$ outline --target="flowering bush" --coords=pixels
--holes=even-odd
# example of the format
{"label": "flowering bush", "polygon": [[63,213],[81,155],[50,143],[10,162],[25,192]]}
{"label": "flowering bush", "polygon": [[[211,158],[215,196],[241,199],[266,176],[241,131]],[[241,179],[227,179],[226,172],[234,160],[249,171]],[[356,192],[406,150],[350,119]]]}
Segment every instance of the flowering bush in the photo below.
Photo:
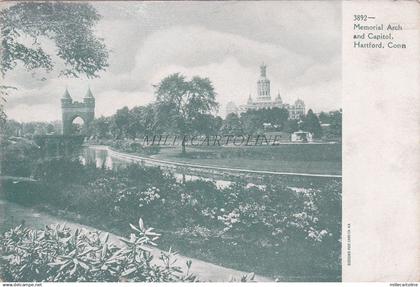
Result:
{"label": "flowering bush", "polygon": [[[231,251],[234,245],[238,255],[245,259],[266,252],[266,256],[261,255],[261,260],[267,260],[267,255],[275,262],[281,259],[280,255],[297,257],[294,267],[304,264],[311,266],[319,265],[339,274],[341,247],[341,182],[337,180],[311,180],[296,178],[292,181],[282,178],[267,178],[264,185],[258,185],[238,180],[223,188],[210,181],[198,180],[183,182],[177,181],[174,176],[156,168],[133,165],[114,171],[96,168],[92,166],[84,166],[77,162],[54,161],[41,163],[34,174],[39,181],[35,190],[25,187],[17,192],[16,187],[9,191],[8,185],[3,185],[7,199],[25,203],[32,202],[50,205],[57,209],[76,213],[103,228],[110,228],[116,232],[125,232],[122,222],[131,222],[141,217],[154,226],[165,231],[164,243],[173,244],[188,254],[195,252],[191,246],[203,251],[206,257],[208,253],[217,254],[219,249]],[[317,262],[312,263],[306,258],[317,258]],[[227,251],[217,256],[230,256]],[[296,253],[286,255],[289,249]],[[248,262],[254,267],[255,262]],[[273,265],[267,264],[266,269]]]}
{"label": "flowering bush", "polygon": [[[270,239],[270,241],[280,240],[284,242],[290,239],[302,239],[312,241],[313,243],[320,242],[326,237],[334,236],[339,239],[339,230],[337,226],[337,218],[340,213],[341,201],[340,190],[338,186],[321,191],[317,189],[306,189],[298,190],[287,187],[280,183],[271,184],[263,187],[244,183],[236,183],[218,193],[224,197],[217,205],[211,200],[205,204],[206,208],[201,208],[201,214],[209,220],[217,220],[223,224],[223,231],[232,234],[241,234],[242,239],[254,241]],[[325,210],[326,206],[332,210]],[[327,206],[326,199],[330,201]],[[191,197],[190,202],[196,197]],[[325,196],[321,194],[329,193]]]}
{"label": "flowering bush", "polygon": [[152,264],[151,247],[155,246],[160,234],[154,232],[152,228],[145,228],[141,218],[137,226],[130,224],[132,231],[129,238],[121,238],[120,244],[110,242],[108,234],[77,229],[72,231],[64,226],[57,225],[49,226],[42,230],[36,230],[19,226],[10,230],[0,237],[0,248],[2,256],[0,262],[0,279],[10,282],[51,281],[55,282],[82,281],[97,281],[101,282],[130,281],[155,282],[186,281],[197,281],[197,277],[189,272],[191,265],[191,261],[187,261],[187,270],[185,274],[179,266],[174,265],[173,252],[162,252],[160,258],[161,264]]}

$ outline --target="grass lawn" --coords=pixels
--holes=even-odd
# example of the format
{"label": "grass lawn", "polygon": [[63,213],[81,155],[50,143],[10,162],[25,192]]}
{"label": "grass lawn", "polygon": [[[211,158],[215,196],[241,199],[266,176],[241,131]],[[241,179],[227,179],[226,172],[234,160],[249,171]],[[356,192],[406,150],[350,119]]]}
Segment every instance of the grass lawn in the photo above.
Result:
{"label": "grass lawn", "polygon": [[[180,148],[162,148],[158,154],[150,156],[157,159],[194,164],[222,167],[226,167],[244,169],[269,171],[282,172],[310,173],[319,174],[327,174],[340,175],[342,168],[340,159],[323,160],[303,159],[302,158],[294,160],[289,158],[285,159],[263,159],[243,157],[215,158],[203,158],[182,157],[180,154]],[[197,148],[187,148],[187,153],[194,153],[195,155],[206,152],[205,150]]]}

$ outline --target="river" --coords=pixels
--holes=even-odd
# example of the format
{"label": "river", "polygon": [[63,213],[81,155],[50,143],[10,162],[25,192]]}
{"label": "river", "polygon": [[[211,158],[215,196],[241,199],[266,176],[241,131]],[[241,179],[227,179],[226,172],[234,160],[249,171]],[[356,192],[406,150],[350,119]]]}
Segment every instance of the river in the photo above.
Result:
{"label": "river", "polygon": [[[169,169],[169,165],[156,160],[150,159],[143,160],[142,158],[132,155],[113,152],[106,146],[89,146],[84,148],[80,151],[79,160],[84,164],[94,164],[98,168],[105,168],[115,170],[122,168],[134,163],[137,163],[148,166],[159,166],[164,169]],[[231,180],[217,179],[203,176],[199,176],[194,174],[189,174],[189,169],[185,168],[182,173],[170,171],[178,181],[191,181],[200,179],[201,180],[214,182],[217,186],[221,188],[229,186],[232,182]]]}

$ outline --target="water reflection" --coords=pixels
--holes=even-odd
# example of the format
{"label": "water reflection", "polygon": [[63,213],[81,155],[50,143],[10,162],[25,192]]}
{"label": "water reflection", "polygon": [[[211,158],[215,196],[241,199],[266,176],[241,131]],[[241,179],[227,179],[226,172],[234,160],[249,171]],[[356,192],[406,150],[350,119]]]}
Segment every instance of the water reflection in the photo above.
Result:
{"label": "water reflection", "polygon": [[109,155],[107,149],[98,147],[87,147],[83,148],[79,156],[79,160],[80,160],[82,164],[86,165],[87,164],[92,164],[99,168],[104,168],[108,169],[117,170],[125,167],[129,165],[131,161],[126,161],[119,159],[113,157]]}
{"label": "water reflection", "polygon": [[[142,164],[143,162],[139,160],[138,161],[131,159],[126,159],[114,156],[109,153],[106,147],[86,147],[81,150],[79,157],[80,162],[85,165],[88,164],[94,164],[98,168],[103,168],[115,170],[118,170],[127,166],[133,163],[137,163]],[[215,180],[210,178],[197,176],[198,175],[189,174],[173,173],[174,176],[179,182],[184,181],[191,181],[201,179],[201,180],[212,181],[219,187],[225,187],[230,185],[231,181],[225,180]]]}

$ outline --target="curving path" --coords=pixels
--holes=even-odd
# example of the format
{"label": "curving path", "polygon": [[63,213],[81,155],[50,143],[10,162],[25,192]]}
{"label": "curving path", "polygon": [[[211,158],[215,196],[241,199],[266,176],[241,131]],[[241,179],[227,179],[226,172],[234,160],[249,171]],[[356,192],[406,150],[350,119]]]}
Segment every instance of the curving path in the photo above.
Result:
{"label": "curving path", "polygon": [[[37,211],[31,208],[22,206],[11,202],[0,200],[0,231],[3,232],[14,226],[21,224],[23,220],[26,226],[37,228],[42,228],[46,225],[59,223],[60,224],[66,224],[66,226],[72,229],[77,229],[75,228],[97,231],[106,232],[98,229],[65,220],[43,213]],[[184,271],[186,269],[185,262],[190,259],[192,260],[191,272],[199,276],[200,281],[224,282],[229,281],[232,277],[239,278],[247,273],[245,272],[223,267],[200,260],[186,257],[181,255],[176,255],[177,262]],[[159,256],[161,251],[154,247],[152,252],[156,264],[162,263],[157,259]],[[254,280],[261,282],[269,282],[275,280],[265,277],[256,275]],[[121,243],[117,235],[110,233],[110,240],[116,245]]]}

